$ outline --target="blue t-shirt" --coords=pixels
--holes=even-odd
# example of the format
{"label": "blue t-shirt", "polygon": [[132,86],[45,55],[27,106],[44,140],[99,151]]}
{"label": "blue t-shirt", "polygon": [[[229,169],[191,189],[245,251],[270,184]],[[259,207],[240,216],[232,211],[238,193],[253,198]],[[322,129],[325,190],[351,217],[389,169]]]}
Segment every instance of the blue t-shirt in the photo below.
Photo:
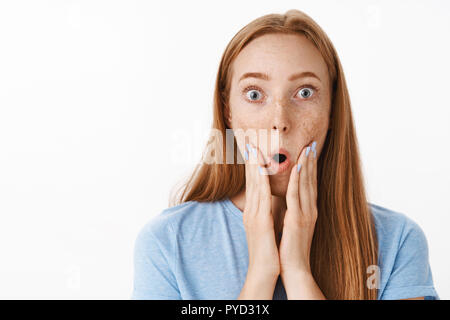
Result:
{"label": "blue t-shirt", "polygon": [[[227,197],[223,201],[207,202],[190,201],[166,209],[149,221],[140,231],[135,241],[134,262],[134,279],[132,299],[233,300],[237,299],[245,282],[248,265],[248,250],[245,230],[243,223],[243,212]],[[403,214],[369,203],[373,215],[377,233],[379,246],[378,270],[380,275],[378,298],[382,300],[411,298],[425,296],[425,299],[440,299],[434,287],[428,255],[428,247],[425,235],[418,224]],[[273,300],[286,300],[287,296],[280,277],[278,277],[273,296]],[[373,269],[367,274],[368,278],[375,273]]]}

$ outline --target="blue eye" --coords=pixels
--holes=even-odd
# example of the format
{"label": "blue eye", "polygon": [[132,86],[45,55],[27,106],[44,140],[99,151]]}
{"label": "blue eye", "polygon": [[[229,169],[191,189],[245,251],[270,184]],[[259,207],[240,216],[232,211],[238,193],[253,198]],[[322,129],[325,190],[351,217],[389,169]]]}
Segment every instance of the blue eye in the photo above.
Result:
{"label": "blue eye", "polygon": [[[306,88],[302,88],[299,92],[303,98],[307,99],[307,98],[311,97],[313,89],[308,87],[304,87]],[[305,89],[308,89],[308,91],[305,91]],[[311,93],[308,93],[309,92]]]}
{"label": "blue eye", "polygon": [[[247,91],[246,92],[247,99],[248,97],[250,101],[257,101],[258,99],[258,94],[259,95],[261,95],[258,90],[252,89]],[[253,99],[257,99],[257,100],[255,100]],[[249,93],[251,94],[248,94]]]}
{"label": "blue eye", "polygon": [[[241,93],[245,94],[247,100],[254,103],[262,103],[262,101],[261,97],[263,96],[259,88],[254,86],[247,86]],[[309,100],[313,94],[317,92],[318,90],[315,86],[311,85],[307,85],[302,88],[297,92],[300,93],[300,94],[302,98],[300,99],[305,100]]]}

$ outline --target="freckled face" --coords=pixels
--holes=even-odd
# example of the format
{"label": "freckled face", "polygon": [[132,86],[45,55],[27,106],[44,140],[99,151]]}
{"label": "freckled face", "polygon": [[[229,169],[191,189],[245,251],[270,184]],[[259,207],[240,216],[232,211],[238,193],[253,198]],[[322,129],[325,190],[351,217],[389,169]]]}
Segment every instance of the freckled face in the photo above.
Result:
{"label": "freckled face", "polygon": [[[288,187],[290,169],[294,166],[303,148],[316,141],[317,158],[319,156],[328,131],[330,111],[330,86],[327,67],[320,53],[306,37],[300,35],[268,34],[252,40],[239,54],[233,62],[229,105],[230,109],[229,123],[233,130],[241,129],[245,132],[250,129],[256,130],[265,128],[270,136],[272,130],[278,130],[279,135],[278,146],[285,149],[290,153],[291,161],[290,168],[282,173],[269,176],[272,195],[284,196]],[[257,145],[268,161],[271,152],[269,135],[268,137],[269,145],[261,144],[250,137],[252,144]],[[269,80],[256,77],[250,77],[240,80],[245,73],[259,73],[266,74]],[[289,80],[290,76],[304,72],[314,73],[318,79],[310,74]],[[238,139],[238,146],[242,155],[245,149],[244,142]]]}

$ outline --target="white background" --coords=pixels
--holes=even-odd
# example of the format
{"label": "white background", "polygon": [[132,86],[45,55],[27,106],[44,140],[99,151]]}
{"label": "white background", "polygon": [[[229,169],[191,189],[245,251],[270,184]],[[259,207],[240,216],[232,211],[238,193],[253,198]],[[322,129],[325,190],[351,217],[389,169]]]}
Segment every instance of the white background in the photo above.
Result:
{"label": "white background", "polygon": [[281,1],[278,5],[273,1],[14,1],[0,0],[0,299],[129,299],[132,288],[134,241],[139,230],[149,219],[166,208],[170,191],[189,174],[200,157],[211,125],[213,89],[221,55],[231,38],[245,25],[257,17],[270,13],[283,13],[293,8],[302,10],[318,22],[329,36],[338,51],[348,83],[370,202],[404,213],[420,224],[427,237],[435,287],[442,299],[450,299],[450,237],[448,229],[450,218],[450,152],[449,56],[450,6],[449,1]]}

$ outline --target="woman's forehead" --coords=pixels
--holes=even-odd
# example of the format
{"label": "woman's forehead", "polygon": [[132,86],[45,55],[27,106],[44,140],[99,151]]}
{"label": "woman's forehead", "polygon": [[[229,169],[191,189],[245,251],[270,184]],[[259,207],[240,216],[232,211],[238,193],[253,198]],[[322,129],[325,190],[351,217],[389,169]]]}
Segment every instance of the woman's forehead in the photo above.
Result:
{"label": "woman's forehead", "polygon": [[327,67],[325,62],[319,51],[306,37],[298,35],[269,34],[262,36],[251,41],[238,55],[233,63],[233,71],[234,81],[238,82],[244,75],[256,73],[263,76],[261,80],[267,77],[266,81],[287,81],[292,75],[304,72],[310,72],[316,75],[325,84],[327,76]]}

